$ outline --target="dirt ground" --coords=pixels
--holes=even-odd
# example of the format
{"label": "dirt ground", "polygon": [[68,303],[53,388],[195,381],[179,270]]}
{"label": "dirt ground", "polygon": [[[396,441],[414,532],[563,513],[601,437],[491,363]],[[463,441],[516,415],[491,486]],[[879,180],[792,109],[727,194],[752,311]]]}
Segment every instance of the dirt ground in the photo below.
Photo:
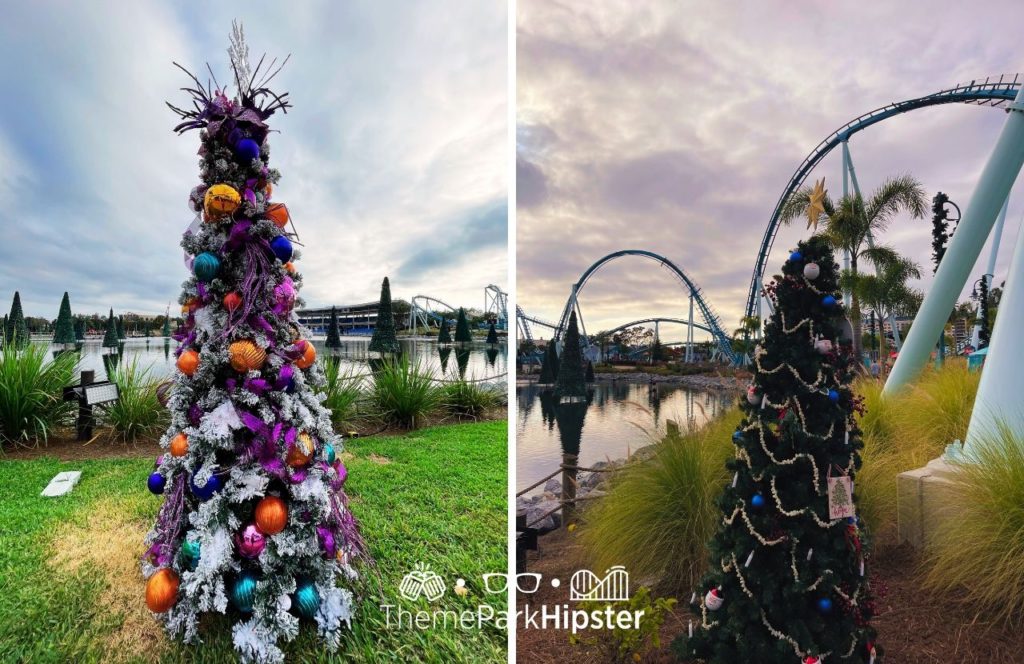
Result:
{"label": "dirt ground", "polygon": [[[885,650],[884,661],[889,663],[938,664],[967,664],[1024,662],[1024,631],[989,622],[984,615],[950,597],[921,590],[917,554],[907,546],[881,548],[874,554],[872,570],[879,614],[874,618],[879,643]],[[608,661],[596,647],[570,645],[566,631],[547,629],[518,629],[517,634],[517,661],[525,664],[584,663]],[[574,571],[583,567],[581,549],[573,534],[559,530],[541,538],[538,552],[529,552],[527,571],[541,573],[546,578],[569,579]],[[661,630],[661,647],[647,654],[641,661],[660,664],[676,661],[669,647],[676,635],[686,631],[691,614],[685,606],[677,606],[672,615],[667,618]],[[542,582],[537,592],[528,596],[531,606],[567,602],[567,587],[554,588]],[[523,596],[520,592],[517,609],[523,609]],[[684,604],[690,597],[679,598]]]}

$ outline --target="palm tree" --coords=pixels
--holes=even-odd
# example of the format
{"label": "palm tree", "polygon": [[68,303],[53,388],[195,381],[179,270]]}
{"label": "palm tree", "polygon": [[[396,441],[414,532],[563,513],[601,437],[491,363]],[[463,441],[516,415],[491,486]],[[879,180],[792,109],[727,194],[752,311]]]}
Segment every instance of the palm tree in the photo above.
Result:
{"label": "palm tree", "polygon": [[[893,258],[894,252],[887,248],[874,246],[874,238],[880,235],[899,212],[908,211],[915,219],[924,217],[927,207],[924,189],[920,182],[911,176],[901,175],[887,180],[865,200],[857,194],[842,197],[837,204],[826,196],[823,202],[825,228],[819,232],[835,250],[846,252],[850,258],[849,274],[844,276],[848,286],[858,282],[860,260],[872,262],[877,266]],[[781,219],[785,224],[806,214],[811,199],[811,188],[804,188],[793,195],[783,208]],[[850,318],[854,330],[860,330],[860,300],[857,290],[852,289]],[[861,354],[860,334],[853,334],[854,355],[859,359]]]}
{"label": "palm tree", "polygon": [[[913,307],[914,302],[919,301],[920,294],[906,284],[909,280],[921,277],[920,266],[912,260],[898,256],[893,251],[889,258],[875,263],[878,268],[877,275],[858,275],[855,283],[850,284],[852,294],[869,308],[874,310],[876,318],[880,321],[899,310],[904,310]],[[880,355],[885,358],[885,334],[880,336]]]}
{"label": "palm tree", "polygon": [[760,328],[760,319],[756,316],[745,316],[740,319],[740,326],[733,331],[732,338],[732,345],[734,350],[742,354],[748,353],[751,347],[750,338],[755,335]]}

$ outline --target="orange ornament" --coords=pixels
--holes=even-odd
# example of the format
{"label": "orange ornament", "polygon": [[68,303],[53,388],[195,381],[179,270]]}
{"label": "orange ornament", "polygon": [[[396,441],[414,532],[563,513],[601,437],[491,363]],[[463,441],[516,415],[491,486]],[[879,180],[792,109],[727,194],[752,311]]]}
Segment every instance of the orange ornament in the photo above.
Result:
{"label": "orange ornament", "polygon": [[296,440],[289,450],[286,459],[286,463],[292,467],[301,467],[308,464],[314,452],[314,445],[311,437],[306,431],[298,434]]}
{"label": "orange ornament", "polygon": [[301,369],[306,369],[312,366],[316,358],[316,352],[315,348],[311,342],[306,341],[305,349],[301,357],[294,361],[295,366]]}
{"label": "orange ornament", "polygon": [[187,376],[193,376],[199,365],[199,355],[195,350],[189,349],[181,353],[177,361],[177,367],[181,372]]}
{"label": "orange ornament", "polygon": [[266,360],[266,352],[250,340],[241,340],[230,343],[229,350],[230,361],[233,368],[239,372],[246,372],[252,370],[261,368]]}
{"label": "orange ornament", "polygon": [[290,215],[285,204],[281,203],[274,203],[267,207],[265,215],[280,228],[284,228],[287,224],[290,218]]}
{"label": "orange ornament", "polygon": [[271,196],[273,191],[273,187],[271,182],[267,182],[265,187],[264,188],[264,193],[266,198],[269,199]]}
{"label": "orange ornament", "polygon": [[267,496],[258,502],[255,512],[255,522],[260,531],[268,535],[274,535],[282,531],[287,524],[288,512],[286,504],[282,499],[276,496]]}
{"label": "orange ornament", "polygon": [[174,571],[168,568],[162,568],[153,574],[146,583],[146,605],[153,613],[162,613],[170,609],[175,603],[179,585],[179,577]]}
{"label": "orange ornament", "polygon": [[290,261],[286,263],[285,262],[284,268],[291,274],[295,274],[296,269],[295,268],[294,263]]}
{"label": "orange ornament", "polygon": [[189,446],[187,436],[183,433],[178,433],[172,440],[169,447],[172,456],[181,457],[187,453]]}
{"label": "orange ornament", "polygon": [[224,296],[223,301],[224,306],[228,311],[233,312],[242,304],[242,298],[237,292],[231,292]]}

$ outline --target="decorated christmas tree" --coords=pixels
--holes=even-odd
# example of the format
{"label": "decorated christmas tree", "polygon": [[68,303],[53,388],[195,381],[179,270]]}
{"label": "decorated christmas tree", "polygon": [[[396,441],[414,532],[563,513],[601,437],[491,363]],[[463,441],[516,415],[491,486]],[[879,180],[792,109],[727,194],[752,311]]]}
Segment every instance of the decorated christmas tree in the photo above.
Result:
{"label": "decorated christmas tree", "polygon": [[472,341],[472,337],[468,320],[464,308],[460,307],[457,318],[455,335],[454,339],[456,343],[468,343]]}
{"label": "decorated christmas tree", "polygon": [[332,307],[331,312],[331,317],[326,337],[325,346],[328,348],[336,349],[341,347],[340,332],[340,328],[337,314],[336,307]]}
{"label": "decorated christmas tree", "polygon": [[60,306],[58,317],[55,326],[55,331],[53,341],[54,344],[74,344],[76,340],[75,328],[74,326],[68,292],[64,292]]}
{"label": "decorated christmas tree", "polygon": [[450,344],[452,341],[449,328],[449,323],[447,318],[443,318],[440,323],[439,328],[438,340],[436,341],[440,344]]}
{"label": "decorated christmas tree", "polygon": [[558,376],[559,362],[555,343],[552,339],[547,345],[542,359],[540,372],[538,382],[541,384],[554,384]]}
{"label": "decorated christmas tree", "polygon": [[577,320],[576,312],[572,311],[564,338],[563,351],[558,366],[555,394],[561,400],[573,400],[586,396],[586,388],[585,371]]}
{"label": "decorated christmas tree", "polygon": [[389,280],[386,276],[382,283],[376,324],[367,350],[384,354],[399,354],[401,350],[396,334],[396,328],[392,306]]}
{"label": "decorated christmas tree", "polygon": [[20,293],[16,291],[13,298],[11,310],[9,315],[5,321],[4,333],[7,341],[21,347],[29,345],[30,339],[30,335],[26,323],[22,308],[20,297]]}
{"label": "decorated christmas tree", "polygon": [[102,343],[102,347],[107,348],[114,349],[118,348],[117,324],[111,308],[106,325],[104,337]]}
{"label": "decorated christmas tree", "polygon": [[875,609],[865,568],[869,544],[855,512],[854,476],[860,465],[861,436],[854,417],[861,401],[848,388],[856,367],[838,283],[838,267],[826,242],[816,235],[794,251],[766,292],[775,305],[762,342],[754,351],[754,377],[742,405],[745,417],[733,435],[736,457],[727,464],[733,478],[718,501],[724,518],[708,549],[712,567],[694,595],[692,607],[697,618],[674,645],[680,657],[718,663],[749,662],[799,664],[825,662],[880,662],[870,621]]}
{"label": "decorated christmas tree", "polygon": [[233,98],[216,81],[208,88],[191,74],[190,105],[184,109],[171,107],[183,120],[176,131],[199,130],[200,181],[188,200],[195,219],[180,244],[192,259],[192,275],[184,282],[180,300],[186,311],[184,324],[177,330],[176,373],[158,392],[171,413],[171,424],[159,443],[165,449],[147,483],[151,492],[165,496],[155,526],[145,539],[146,602],[172,636],[190,643],[199,642],[206,613],[228,614],[236,653],[245,662],[284,662],[281,642],[293,640],[306,620],[329,651],[337,649],[354,612],[353,594],[345,588],[357,577],[352,562],[367,554],[343,489],[348,473],[340,457],[341,442],[314,389],[325,382],[313,345],[293,310],[302,280],[293,263],[292,241],[284,229],[290,220],[286,206],[270,199],[280,174],[269,166],[268,117],[290,107],[286,94],[273,93],[265,86],[281,68],[265,68],[263,59],[251,70],[241,32],[236,27],[229,52],[234,73]]}

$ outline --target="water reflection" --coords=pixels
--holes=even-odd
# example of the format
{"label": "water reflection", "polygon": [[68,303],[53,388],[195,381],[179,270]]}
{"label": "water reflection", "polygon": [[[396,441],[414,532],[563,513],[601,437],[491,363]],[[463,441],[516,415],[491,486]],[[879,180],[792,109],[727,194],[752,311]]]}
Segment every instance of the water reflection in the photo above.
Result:
{"label": "water reflection", "polygon": [[675,385],[661,384],[652,385],[617,382],[593,384],[588,391],[588,402],[559,404],[551,389],[543,389],[534,383],[517,386],[517,486],[524,489],[559,467],[565,454],[577,456],[580,467],[591,467],[595,462],[620,459],[653,442],[663,434],[667,419],[675,420],[681,427],[699,426],[733,404],[737,396],[727,392],[703,391]]}

